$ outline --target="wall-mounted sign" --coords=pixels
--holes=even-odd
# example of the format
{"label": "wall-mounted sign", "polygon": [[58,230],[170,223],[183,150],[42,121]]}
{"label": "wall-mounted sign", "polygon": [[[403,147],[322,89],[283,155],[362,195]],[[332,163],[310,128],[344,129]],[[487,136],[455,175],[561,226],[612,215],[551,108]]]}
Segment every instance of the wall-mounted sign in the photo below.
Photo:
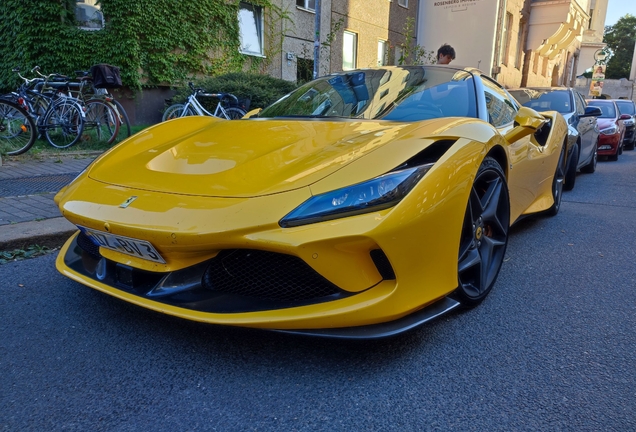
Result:
{"label": "wall-mounted sign", "polygon": [[481,0],[435,0],[433,3],[433,7],[438,8],[457,10],[467,10],[469,7],[477,5]]}

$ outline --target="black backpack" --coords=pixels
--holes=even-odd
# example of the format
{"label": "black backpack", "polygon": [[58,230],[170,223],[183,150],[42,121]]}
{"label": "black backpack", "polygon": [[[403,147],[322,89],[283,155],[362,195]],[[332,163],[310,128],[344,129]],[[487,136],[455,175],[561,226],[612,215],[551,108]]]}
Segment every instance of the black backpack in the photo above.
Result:
{"label": "black backpack", "polygon": [[93,78],[93,84],[95,88],[118,88],[122,87],[122,83],[120,75],[120,71],[118,67],[105,64],[98,64],[93,66],[92,66],[90,71]]}

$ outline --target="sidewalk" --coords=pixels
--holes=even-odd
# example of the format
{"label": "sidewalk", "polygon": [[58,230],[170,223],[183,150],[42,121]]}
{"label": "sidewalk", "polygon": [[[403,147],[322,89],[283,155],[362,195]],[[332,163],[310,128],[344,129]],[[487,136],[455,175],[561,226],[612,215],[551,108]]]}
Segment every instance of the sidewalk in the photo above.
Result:
{"label": "sidewalk", "polygon": [[59,210],[53,200],[56,192],[71,181],[91,162],[101,153],[98,152],[70,152],[62,155],[34,157],[3,158],[0,168],[0,250],[21,249],[34,244],[51,247],[57,247],[77,229],[61,216]]}

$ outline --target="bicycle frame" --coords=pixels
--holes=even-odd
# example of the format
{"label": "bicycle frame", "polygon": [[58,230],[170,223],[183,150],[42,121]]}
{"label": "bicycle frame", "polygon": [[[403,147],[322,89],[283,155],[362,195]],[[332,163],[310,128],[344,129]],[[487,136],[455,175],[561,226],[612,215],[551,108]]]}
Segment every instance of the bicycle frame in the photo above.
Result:
{"label": "bicycle frame", "polygon": [[206,96],[212,97],[214,95],[210,94],[196,93],[189,96],[187,102],[184,106],[181,116],[187,115],[188,109],[189,108],[193,109],[197,115],[202,115],[213,116],[221,118],[228,119],[229,118],[225,110],[222,105],[220,99],[213,113],[212,113],[205,109],[197,99],[197,95]]}

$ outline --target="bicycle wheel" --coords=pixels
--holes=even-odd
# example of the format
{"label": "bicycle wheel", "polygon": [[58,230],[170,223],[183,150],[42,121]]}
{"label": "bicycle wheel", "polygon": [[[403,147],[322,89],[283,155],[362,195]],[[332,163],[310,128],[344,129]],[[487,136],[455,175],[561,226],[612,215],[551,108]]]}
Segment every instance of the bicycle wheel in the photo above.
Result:
{"label": "bicycle wheel", "polygon": [[229,120],[233,120],[240,119],[246,114],[246,112],[238,108],[232,107],[228,108],[225,108],[225,112]]}
{"label": "bicycle wheel", "polygon": [[63,100],[53,104],[47,112],[42,123],[42,127],[44,130],[44,134],[49,144],[57,148],[66,148],[72,146],[79,140],[82,135],[84,124],[84,119],[82,109],[75,103]]}
{"label": "bicycle wheel", "polygon": [[120,128],[121,130],[121,125],[125,125],[127,134],[126,137],[130,137],[131,135],[131,126],[129,118],[126,111],[120,102],[119,102],[113,98],[111,102],[115,104],[118,114],[120,115],[118,116],[120,123]]}
{"label": "bicycle wheel", "polygon": [[115,107],[108,103],[101,100],[90,100],[85,103],[86,110],[84,122],[84,130],[82,135],[82,139],[91,142],[104,142],[110,145],[116,138],[120,128],[120,124]]}
{"label": "bicycle wheel", "polygon": [[7,100],[0,100],[0,153],[8,155],[19,155],[29,150],[36,140],[37,129],[34,121],[25,110],[18,105]]}
{"label": "bicycle wheel", "polygon": [[184,104],[174,104],[170,106],[164,111],[162,118],[162,121],[165,121],[180,117],[181,117],[184,109]]}
{"label": "bicycle wheel", "polygon": [[184,112],[183,116],[195,116],[200,115],[191,107],[193,106],[188,105],[185,110],[185,114]]}

